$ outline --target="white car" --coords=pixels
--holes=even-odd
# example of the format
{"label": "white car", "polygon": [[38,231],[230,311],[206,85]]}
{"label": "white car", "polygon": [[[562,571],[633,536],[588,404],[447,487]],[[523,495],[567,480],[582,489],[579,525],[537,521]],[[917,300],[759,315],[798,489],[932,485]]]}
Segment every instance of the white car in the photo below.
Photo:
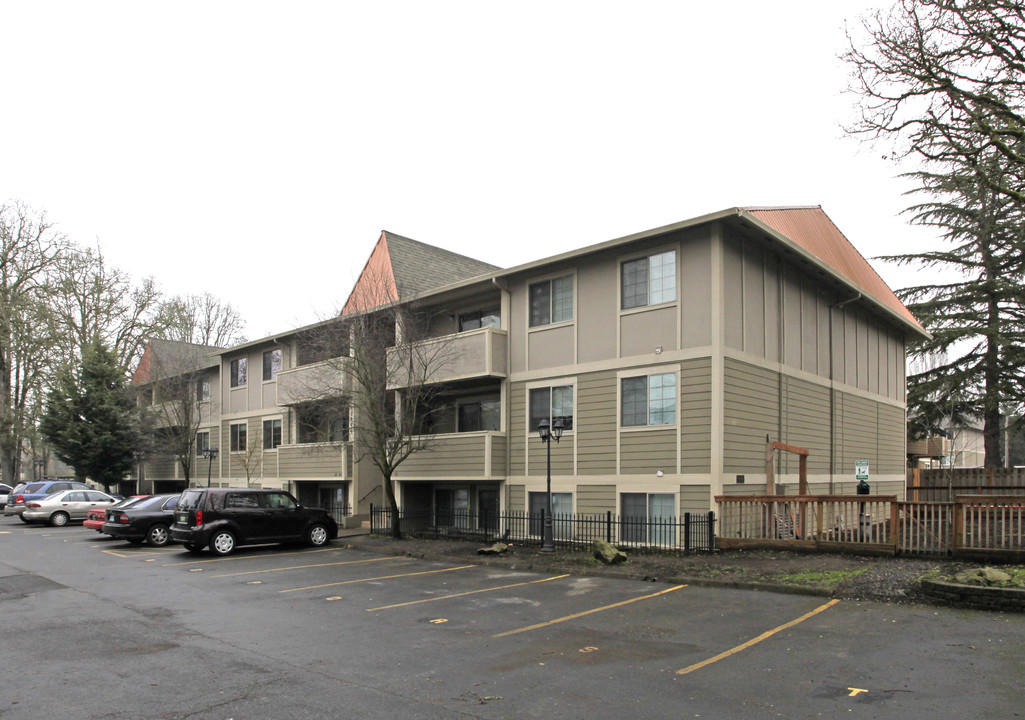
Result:
{"label": "white car", "polygon": [[90,509],[111,506],[120,499],[99,491],[65,490],[44,498],[28,501],[22,514],[22,519],[26,522],[45,522],[53,526],[64,526],[71,520],[85,520]]}
{"label": "white car", "polygon": [[8,495],[13,489],[12,487],[4,483],[0,483],[0,509],[2,509],[6,506],[8,499]]}

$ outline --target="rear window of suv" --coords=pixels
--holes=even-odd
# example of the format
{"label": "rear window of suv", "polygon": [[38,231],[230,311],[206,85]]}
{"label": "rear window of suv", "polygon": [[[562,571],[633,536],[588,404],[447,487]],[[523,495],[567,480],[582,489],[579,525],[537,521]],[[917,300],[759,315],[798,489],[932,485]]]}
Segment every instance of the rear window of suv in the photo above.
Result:
{"label": "rear window of suv", "polygon": [[185,511],[195,510],[200,508],[203,498],[207,494],[199,491],[192,491],[186,490],[181,496],[177,505],[177,509]]}
{"label": "rear window of suv", "polygon": [[33,483],[25,486],[25,488],[20,492],[24,494],[36,493],[40,491],[45,485],[45,483]]}

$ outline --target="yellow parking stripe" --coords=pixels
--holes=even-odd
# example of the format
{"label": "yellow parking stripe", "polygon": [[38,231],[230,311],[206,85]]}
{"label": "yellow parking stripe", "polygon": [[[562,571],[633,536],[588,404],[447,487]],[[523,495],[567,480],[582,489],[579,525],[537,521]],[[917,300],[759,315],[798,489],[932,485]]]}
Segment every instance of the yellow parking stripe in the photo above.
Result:
{"label": "yellow parking stripe", "polygon": [[362,579],[357,579],[291,589],[278,591],[284,593],[322,588],[348,584],[390,579],[446,572],[477,567],[476,565],[469,565],[457,567],[393,575]]}
{"label": "yellow parking stripe", "polygon": [[656,593],[635,598],[577,613],[552,620],[498,634],[491,636],[494,638],[500,638],[545,627],[570,620],[586,616],[595,613],[611,609],[647,599],[653,598],[688,586],[686,585],[678,585]]}
{"label": "yellow parking stripe", "polygon": [[223,574],[212,576],[218,578],[277,572],[297,569],[323,567],[356,564],[361,564],[385,561],[405,559],[399,556],[387,557],[359,560],[312,564],[262,570]]}
{"label": "yellow parking stripe", "polygon": [[423,603],[449,599],[459,597],[476,594],[541,583],[563,578],[568,577],[568,574],[556,576],[496,587],[481,589],[418,600],[386,606],[371,608],[366,611],[370,612],[396,608]]}
{"label": "yellow parking stripe", "polygon": [[837,604],[839,600],[834,599],[794,620],[767,631],[758,636],[727,651],[706,660],[676,671],[676,674],[685,675],[740,652],[768,638],[781,631],[792,627]]}

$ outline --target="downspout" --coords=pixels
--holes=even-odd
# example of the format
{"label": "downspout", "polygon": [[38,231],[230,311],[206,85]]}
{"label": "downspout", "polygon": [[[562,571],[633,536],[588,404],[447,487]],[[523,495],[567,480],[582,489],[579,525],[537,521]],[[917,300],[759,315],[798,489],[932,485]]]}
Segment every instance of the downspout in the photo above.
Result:
{"label": "downspout", "polygon": [[834,478],[835,470],[835,453],[836,449],[835,442],[836,404],[834,352],[833,311],[841,309],[845,306],[861,299],[863,295],[860,291],[856,296],[830,306],[829,311],[829,369],[830,391],[830,426],[829,430],[830,442],[829,469],[829,495],[835,494]]}

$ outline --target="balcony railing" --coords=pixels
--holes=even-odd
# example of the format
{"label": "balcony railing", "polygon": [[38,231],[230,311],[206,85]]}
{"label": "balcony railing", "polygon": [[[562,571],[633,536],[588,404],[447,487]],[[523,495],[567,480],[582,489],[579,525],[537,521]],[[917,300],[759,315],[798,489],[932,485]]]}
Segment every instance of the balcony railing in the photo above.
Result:
{"label": "balcony railing", "polygon": [[283,479],[319,479],[346,480],[352,477],[352,460],[350,443],[340,442],[324,442],[317,443],[281,445],[277,447],[279,476]]}
{"label": "balcony railing", "polygon": [[431,438],[426,450],[412,454],[397,469],[395,477],[402,480],[437,477],[441,474],[447,477],[478,477],[482,478],[501,477],[506,476],[506,438],[504,433],[489,431],[436,435]]}
{"label": "balcony railing", "polygon": [[401,346],[389,349],[388,354],[389,378],[388,389],[398,389],[409,385],[409,378],[401,368],[409,359],[408,353],[414,353],[414,363],[429,374],[429,382],[448,382],[457,380],[493,377],[504,378],[508,373],[507,360],[508,336],[506,331],[490,327],[467,332],[443,336],[422,341],[411,346]]}
{"label": "balcony railing", "polygon": [[352,361],[347,358],[337,358],[332,360],[324,361],[287,370],[279,371],[276,378],[277,396],[277,405],[288,406],[324,399],[341,397],[350,394],[352,385],[350,373],[346,369],[346,365]]}

